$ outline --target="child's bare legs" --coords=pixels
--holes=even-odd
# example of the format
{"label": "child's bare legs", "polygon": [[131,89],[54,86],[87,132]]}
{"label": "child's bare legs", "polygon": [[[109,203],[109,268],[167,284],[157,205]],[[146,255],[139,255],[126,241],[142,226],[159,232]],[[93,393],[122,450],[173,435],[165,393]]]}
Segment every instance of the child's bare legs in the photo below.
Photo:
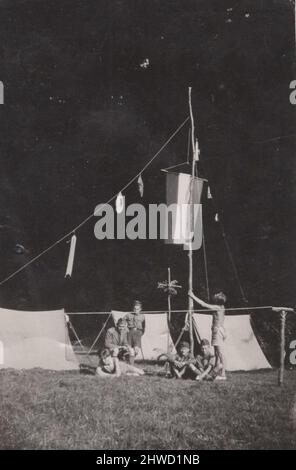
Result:
{"label": "child's bare legs", "polygon": [[146,374],[145,373],[144,370],[141,369],[130,364],[125,363],[127,362],[120,361],[119,363],[119,367],[122,374],[123,375],[137,375],[137,376]]}
{"label": "child's bare legs", "polygon": [[223,347],[219,346],[214,346],[215,358],[216,360],[215,365],[215,369],[220,371],[221,372],[221,376],[224,377],[226,376],[225,372],[226,368],[225,360],[225,356]]}
{"label": "child's bare legs", "polygon": [[199,376],[203,373],[193,364],[189,364],[188,367],[193,373],[195,377]]}
{"label": "child's bare legs", "polygon": [[126,375],[135,375],[140,376],[138,375],[143,375],[145,374],[144,370],[141,369],[136,367],[129,364],[127,364],[128,367],[126,369]]}
{"label": "child's bare legs", "polygon": [[186,368],[186,367],[181,368],[183,369],[178,368],[173,365],[172,364],[171,370],[172,376],[178,379],[181,379],[185,372]]}

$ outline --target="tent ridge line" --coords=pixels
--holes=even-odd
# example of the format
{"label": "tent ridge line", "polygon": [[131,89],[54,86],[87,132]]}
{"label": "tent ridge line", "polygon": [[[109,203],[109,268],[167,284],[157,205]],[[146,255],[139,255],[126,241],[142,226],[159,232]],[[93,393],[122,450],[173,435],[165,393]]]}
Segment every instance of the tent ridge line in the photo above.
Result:
{"label": "tent ridge line", "polygon": [[[226,308],[225,311],[244,311],[261,310],[265,310],[269,309],[273,310],[276,307],[268,306],[256,306],[254,307],[238,307]],[[93,311],[89,312],[64,312],[68,315],[107,315],[111,313],[113,311],[102,311],[96,312]],[[165,310],[162,310],[142,311],[143,314],[166,314],[167,310],[163,309]],[[198,310],[193,310],[193,313],[199,313],[208,315],[212,315],[211,311],[203,309],[196,309]],[[170,312],[175,313],[185,313],[189,310],[188,309],[185,309],[181,310],[173,310]],[[293,309],[289,309],[290,311],[294,311]],[[128,309],[126,312],[129,313]]]}

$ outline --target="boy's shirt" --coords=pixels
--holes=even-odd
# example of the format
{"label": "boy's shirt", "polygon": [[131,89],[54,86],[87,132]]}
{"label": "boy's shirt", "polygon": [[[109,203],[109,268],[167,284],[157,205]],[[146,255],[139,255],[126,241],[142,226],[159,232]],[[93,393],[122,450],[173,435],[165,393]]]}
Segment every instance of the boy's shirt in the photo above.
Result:
{"label": "boy's shirt", "polygon": [[128,346],[127,331],[128,330],[123,330],[119,331],[114,327],[112,327],[107,330],[105,338],[105,347],[111,350],[121,346]]}
{"label": "boy's shirt", "polygon": [[177,362],[181,363],[181,367],[183,367],[193,362],[192,358],[191,358],[190,354],[186,355],[186,356],[178,354],[177,353],[174,359],[174,365]]}
{"label": "boy's shirt", "polygon": [[137,314],[130,312],[125,315],[124,318],[125,319],[127,323],[128,329],[136,329],[142,331],[144,334],[145,328],[145,315],[141,313]]}

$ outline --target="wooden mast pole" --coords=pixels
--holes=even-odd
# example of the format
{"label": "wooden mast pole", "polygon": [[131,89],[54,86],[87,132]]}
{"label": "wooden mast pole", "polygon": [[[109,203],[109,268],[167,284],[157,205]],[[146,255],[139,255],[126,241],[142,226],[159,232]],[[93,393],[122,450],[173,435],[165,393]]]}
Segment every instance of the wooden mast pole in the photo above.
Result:
{"label": "wooden mast pole", "polygon": [[170,334],[171,316],[171,295],[170,291],[171,279],[171,274],[170,267],[168,267],[168,331],[167,348],[167,352],[169,355],[170,351]]}
{"label": "wooden mast pole", "polygon": [[[194,215],[193,200],[193,186],[195,174],[196,155],[195,136],[194,119],[192,110],[191,93],[192,88],[189,86],[189,105],[191,124],[192,157],[191,176],[190,191],[190,230],[193,234]],[[193,312],[194,308],[193,299],[189,296],[188,303],[189,330],[190,346],[190,352],[193,357],[194,352],[193,329]],[[188,250],[189,265],[188,288],[189,292],[193,291],[193,258],[192,245],[192,241],[190,238],[189,243],[189,252]]]}

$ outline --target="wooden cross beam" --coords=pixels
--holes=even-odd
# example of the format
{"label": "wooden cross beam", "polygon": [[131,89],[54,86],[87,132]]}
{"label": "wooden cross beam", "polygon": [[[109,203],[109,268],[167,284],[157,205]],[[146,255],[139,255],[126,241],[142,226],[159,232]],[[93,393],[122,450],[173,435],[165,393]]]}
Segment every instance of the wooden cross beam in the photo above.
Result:
{"label": "wooden cross beam", "polygon": [[283,311],[288,313],[289,312],[295,313],[295,310],[293,308],[287,307],[272,307],[272,311],[279,312],[277,313],[283,312]]}

